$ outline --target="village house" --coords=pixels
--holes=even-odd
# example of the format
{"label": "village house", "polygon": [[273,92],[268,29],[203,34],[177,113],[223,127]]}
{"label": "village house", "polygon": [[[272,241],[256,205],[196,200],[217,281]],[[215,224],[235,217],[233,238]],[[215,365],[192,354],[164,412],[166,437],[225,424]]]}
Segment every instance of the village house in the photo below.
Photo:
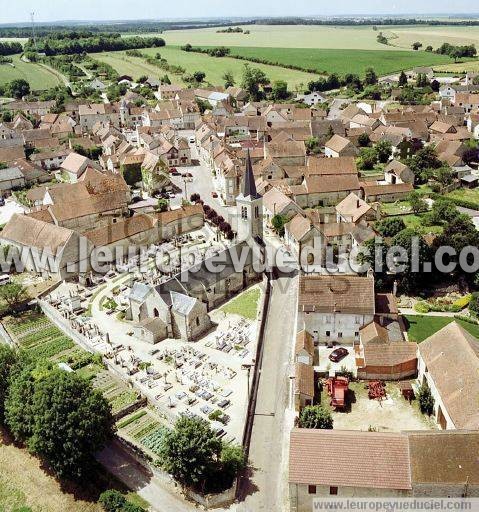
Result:
{"label": "village house", "polygon": [[427,385],[431,391],[434,401],[434,417],[441,428],[445,430],[458,429],[468,429],[479,430],[479,406],[476,399],[479,394],[479,382],[477,378],[479,367],[479,341],[456,322],[452,322],[428,338],[418,345],[418,383]]}
{"label": "village house", "polygon": [[313,336],[314,341],[331,345],[335,343],[350,344],[359,341],[360,329],[374,320],[375,306],[374,278],[348,275],[305,275],[300,276],[298,298],[298,330],[305,330]]}
{"label": "village house", "polygon": [[354,146],[350,140],[346,138],[339,135],[334,135],[331,139],[325,143],[325,153],[326,157],[357,157],[359,153],[358,149]]}

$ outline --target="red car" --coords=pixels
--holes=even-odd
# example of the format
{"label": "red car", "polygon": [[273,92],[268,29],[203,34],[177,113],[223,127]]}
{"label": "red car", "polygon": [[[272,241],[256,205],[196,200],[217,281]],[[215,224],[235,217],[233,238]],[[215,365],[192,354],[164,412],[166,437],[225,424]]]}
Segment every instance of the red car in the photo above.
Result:
{"label": "red car", "polygon": [[329,360],[333,362],[339,362],[349,354],[348,350],[344,348],[338,348],[333,351],[329,356]]}

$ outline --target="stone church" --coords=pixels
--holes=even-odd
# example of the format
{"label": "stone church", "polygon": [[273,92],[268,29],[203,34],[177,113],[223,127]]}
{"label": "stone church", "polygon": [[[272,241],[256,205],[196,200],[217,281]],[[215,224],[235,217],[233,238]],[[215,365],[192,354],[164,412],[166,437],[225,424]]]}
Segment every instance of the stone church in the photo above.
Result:
{"label": "stone church", "polygon": [[[129,297],[130,305],[126,318],[135,322],[135,335],[152,344],[167,338],[176,338],[190,341],[198,338],[212,327],[208,312],[216,308],[260,279],[263,271],[257,263],[261,257],[264,246],[263,238],[262,198],[256,189],[251,159],[248,152],[242,189],[237,199],[237,212],[238,218],[237,243],[200,263],[179,273],[160,285],[154,286],[138,282],[134,284]],[[210,271],[213,267],[218,271]]]}

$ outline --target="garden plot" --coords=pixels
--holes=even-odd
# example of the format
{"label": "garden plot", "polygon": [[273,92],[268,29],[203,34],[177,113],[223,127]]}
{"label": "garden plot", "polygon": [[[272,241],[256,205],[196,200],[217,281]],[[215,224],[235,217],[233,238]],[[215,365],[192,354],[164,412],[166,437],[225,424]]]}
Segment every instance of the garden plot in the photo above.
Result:
{"label": "garden plot", "polygon": [[33,359],[38,360],[51,358],[74,347],[74,342],[52,323],[42,314],[38,313],[28,313],[17,318],[9,318],[4,323],[7,330],[20,348],[24,349]]}
{"label": "garden plot", "polygon": [[115,378],[106,370],[102,370],[93,378],[93,386],[101,391],[103,395],[111,405],[113,415],[118,415],[120,412],[136,403],[139,399],[139,393],[129,388],[121,381]]}
{"label": "garden plot", "polygon": [[121,437],[134,444],[144,451],[149,452],[151,456],[159,455],[164,436],[168,429],[157,415],[148,408],[143,408],[127,417],[117,423],[118,432]]}

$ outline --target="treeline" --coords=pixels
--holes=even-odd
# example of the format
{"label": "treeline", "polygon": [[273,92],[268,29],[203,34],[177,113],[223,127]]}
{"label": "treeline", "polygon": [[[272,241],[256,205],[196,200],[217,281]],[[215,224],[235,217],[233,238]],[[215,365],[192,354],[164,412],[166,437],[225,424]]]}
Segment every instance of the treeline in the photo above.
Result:
{"label": "treeline", "polygon": [[[68,38],[64,37],[63,32],[59,38],[57,33],[54,37],[38,38],[35,45],[32,39],[29,39],[25,46],[25,52],[41,52],[48,56],[67,54],[95,53],[107,51],[115,51],[154,47],[161,47],[165,45],[165,41],[161,38],[157,37],[129,37],[123,38],[118,34],[104,34],[84,37]],[[79,32],[73,32],[78,37]]]}
{"label": "treeline", "polygon": [[22,53],[23,49],[22,45],[18,42],[1,42],[0,40],[0,56],[4,56]]}
{"label": "treeline", "polygon": [[218,57],[224,57],[230,55],[231,49],[223,46],[219,47],[210,48],[194,47],[189,43],[181,47],[182,50],[188,52],[203,53],[211,56]]}
{"label": "treeline", "polygon": [[139,56],[143,57],[148,64],[155,66],[167,72],[177,75],[182,75],[186,73],[186,69],[182,67],[177,65],[169,64],[167,60],[161,57],[161,53],[157,53],[154,57],[146,54],[142,54]]}
{"label": "treeline", "polygon": [[328,72],[319,70],[316,68],[308,68],[308,67],[284,63],[267,59],[250,56],[244,56],[236,54],[231,54],[231,49],[226,47],[205,48],[199,47],[194,47],[190,44],[187,44],[181,47],[182,51],[207,54],[216,57],[225,57],[227,56],[239,60],[261,64],[269,65],[306,72],[314,74],[323,74],[327,76]]}
{"label": "treeline", "polygon": [[468,45],[458,46],[452,45],[448,43],[444,43],[434,52],[442,55],[448,55],[452,58],[461,58],[465,57],[470,58],[477,56],[477,50],[474,44]]}
{"label": "treeline", "polygon": [[79,64],[82,60],[84,58],[80,55],[60,55],[56,57],[46,57],[42,60],[50,66],[63,74],[67,76],[70,81],[74,81],[79,78],[85,76],[84,71],[79,67],[75,64]]}
{"label": "treeline", "polygon": [[[160,33],[164,30],[178,30],[203,28],[227,27],[236,24],[230,19],[219,22],[206,22],[197,21],[193,22],[183,21],[168,22],[148,21],[113,23],[104,23],[85,25],[77,29],[75,24],[69,25],[61,24],[63,25],[36,25],[35,32],[37,37],[48,37],[58,32],[64,32],[73,31],[84,32],[88,31],[97,35],[101,33],[147,33],[156,32]],[[32,29],[30,24],[20,24],[16,26],[6,26],[0,27],[0,37],[7,37],[30,38],[32,34]],[[241,23],[244,25],[250,25],[255,22],[249,20]]]}
{"label": "treeline", "polygon": [[256,20],[254,23],[260,25],[314,25],[337,26],[372,26],[377,25],[382,26],[405,25],[413,25],[446,26],[450,25],[455,26],[479,26],[479,20],[475,19],[465,20],[451,20],[447,19],[441,20],[433,20],[410,18],[365,18],[361,19],[355,18],[338,18],[318,19],[294,17],[295,18],[265,18]]}

